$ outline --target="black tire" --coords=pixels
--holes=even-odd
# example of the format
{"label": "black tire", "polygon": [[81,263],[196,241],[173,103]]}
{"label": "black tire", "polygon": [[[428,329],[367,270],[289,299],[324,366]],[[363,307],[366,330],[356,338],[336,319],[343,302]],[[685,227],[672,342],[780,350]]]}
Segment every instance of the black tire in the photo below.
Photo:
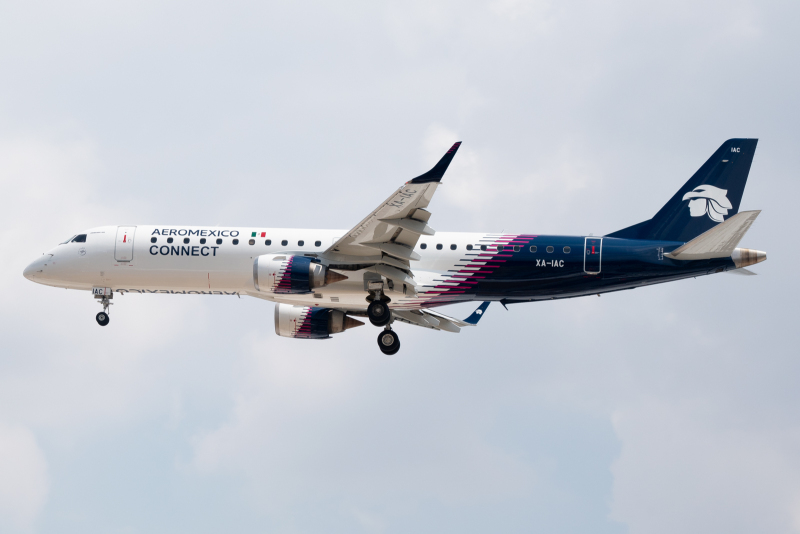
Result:
{"label": "black tire", "polygon": [[367,311],[370,322],[375,326],[385,326],[391,321],[391,313],[387,301],[377,300],[373,300],[370,304]]}
{"label": "black tire", "polygon": [[379,334],[377,342],[381,351],[387,355],[394,355],[399,351],[400,345],[399,338],[395,332],[391,330],[384,330]]}
{"label": "black tire", "polygon": [[101,326],[105,326],[109,324],[110,319],[107,313],[103,312],[99,312],[96,316],[96,320],[99,325]]}

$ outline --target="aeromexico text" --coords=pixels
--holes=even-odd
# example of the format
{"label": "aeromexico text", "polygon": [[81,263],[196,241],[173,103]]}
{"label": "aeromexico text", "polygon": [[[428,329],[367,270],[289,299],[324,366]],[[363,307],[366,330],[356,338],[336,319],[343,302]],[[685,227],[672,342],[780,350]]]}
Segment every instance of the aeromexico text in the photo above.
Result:
{"label": "aeromexico text", "polygon": [[[190,256],[215,256],[219,246],[207,246],[151,245],[149,251],[151,255]],[[150,236],[184,236],[213,237],[236,237],[241,233],[237,230],[211,230],[205,229],[201,230],[181,229],[155,229]]]}
{"label": "aeromexico text", "polygon": [[238,237],[240,232],[237,230],[211,230],[205,229],[201,230],[181,229],[155,229],[150,235],[171,236],[187,236],[210,237]]}

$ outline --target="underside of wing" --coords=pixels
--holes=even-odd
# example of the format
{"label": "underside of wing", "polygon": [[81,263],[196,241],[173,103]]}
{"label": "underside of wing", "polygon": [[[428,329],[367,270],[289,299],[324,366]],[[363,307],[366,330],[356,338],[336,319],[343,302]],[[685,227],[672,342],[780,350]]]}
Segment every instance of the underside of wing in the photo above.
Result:
{"label": "underside of wing", "polygon": [[476,325],[489,305],[488,301],[483,303],[466,319],[460,320],[429,309],[417,310],[393,310],[393,319],[406,323],[433,329],[446,331],[456,333],[463,327]]}

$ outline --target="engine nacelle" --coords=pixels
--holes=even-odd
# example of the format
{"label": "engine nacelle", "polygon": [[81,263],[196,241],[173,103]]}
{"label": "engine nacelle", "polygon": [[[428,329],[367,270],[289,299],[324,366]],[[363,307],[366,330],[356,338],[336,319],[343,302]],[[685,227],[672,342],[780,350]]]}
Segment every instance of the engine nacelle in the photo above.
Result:
{"label": "engine nacelle", "polygon": [[343,311],[314,307],[293,306],[288,304],[276,303],[275,308],[275,326],[276,334],[283,337],[313,339],[324,339],[329,338],[331,334],[339,333],[351,328],[363,325],[364,323],[348,316]]}
{"label": "engine nacelle", "polygon": [[309,257],[283,254],[270,254],[257,257],[254,261],[253,268],[254,284],[257,291],[280,294],[299,294],[312,292],[316,288],[347,279],[347,277],[331,270],[319,263],[314,262]]}

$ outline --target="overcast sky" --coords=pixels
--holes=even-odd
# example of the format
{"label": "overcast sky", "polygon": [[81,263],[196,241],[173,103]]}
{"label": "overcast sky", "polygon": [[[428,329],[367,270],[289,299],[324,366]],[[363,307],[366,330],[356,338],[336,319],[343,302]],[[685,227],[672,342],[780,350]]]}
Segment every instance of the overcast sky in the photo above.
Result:
{"label": "overcast sky", "polygon": [[[800,371],[798,317],[797,179],[800,3],[785,1],[445,1],[365,2],[11,1],[0,2],[0,527],[1,533],[340,533],[543,532],[554,533],[799,532],[800,525]],[[371,325],[322,341],[284,339],[274,335],[272,303],[249,298],[152,295],[118,296],[105,329],[93,320],[100,308],[88,294],[36,285],[21,277],[24,266],[65,238],[91,226],[118,224],[251,225],[266,227],[350,228],[405,181],[429,169],[455,140],[464,142],[430,207],[435,229],[602,235],[651,217],[726,138],[760,138],[741,209],[764,210],[741,245],[767,251],[770,260],[753,268],[760,276],[718,275],[590,298],[503,307],[492,304],[480,326],[456,335],[398,325],[403,349],[394,358],[379,353]],[[470,305],[442,310],[466,317]]]}

